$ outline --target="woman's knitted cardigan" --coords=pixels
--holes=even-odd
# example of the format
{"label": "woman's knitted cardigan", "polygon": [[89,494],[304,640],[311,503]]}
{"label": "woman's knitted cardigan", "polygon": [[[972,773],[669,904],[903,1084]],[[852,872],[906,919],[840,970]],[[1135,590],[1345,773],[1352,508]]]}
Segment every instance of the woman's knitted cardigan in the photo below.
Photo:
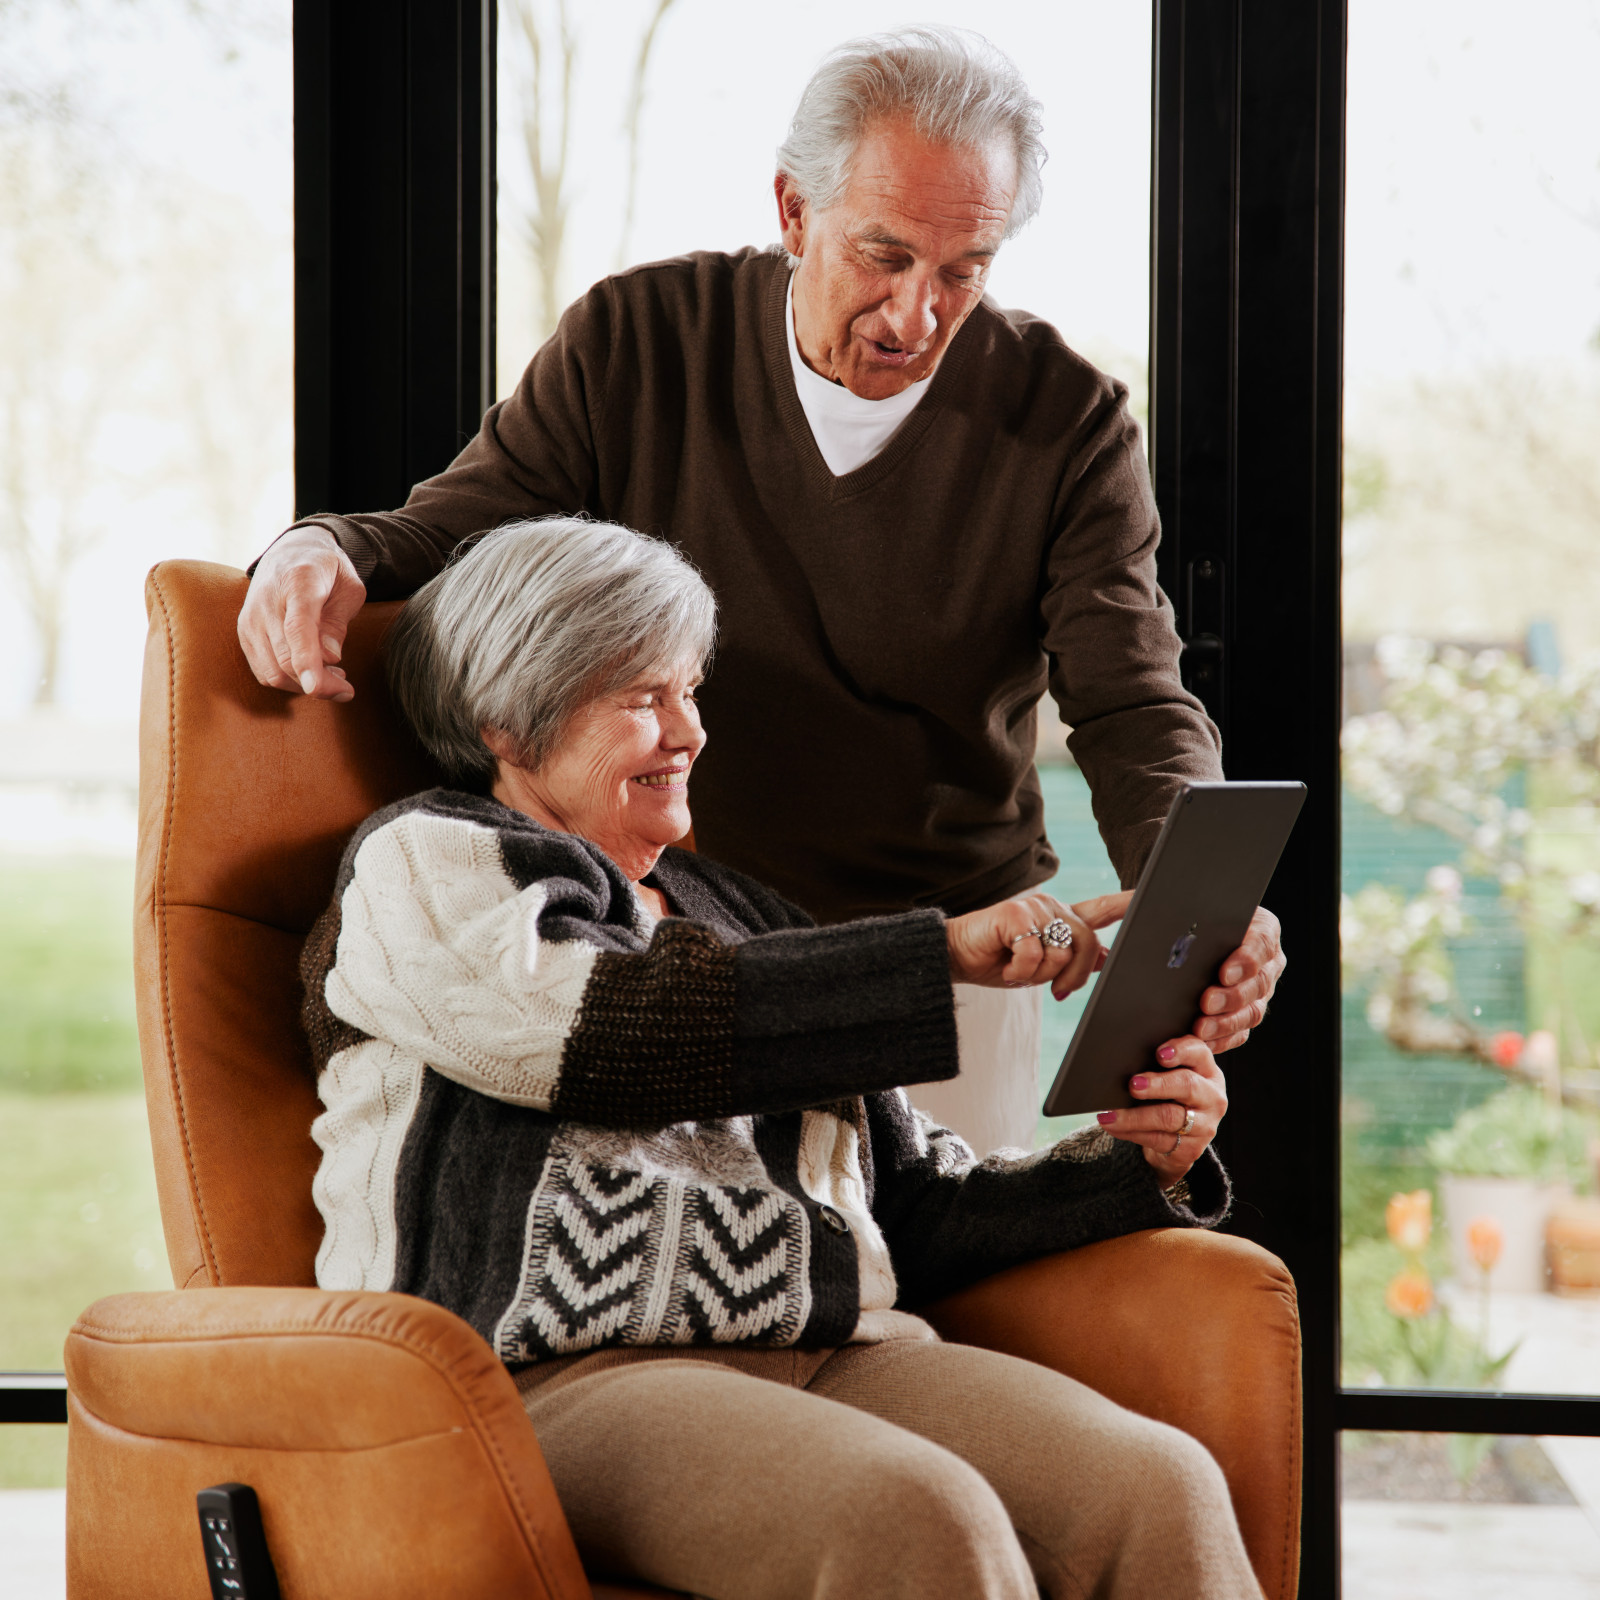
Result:
{"label": "woman's knitted cardigan", "polygon": [[408,1291],[463,1315],[511,1365],[611,1345],[744,1344],[829,1346],[916,1330],[903,1311],[1019,1261],[1153,1225],[1214,1225],[1228,1208],[1227,1178],[1209,1150],[1179,1189],[1165,1195],[1139,1149],[1089,1129],[1033,1156],[1000,1153],[978,1163],[963,1142],[911,1108],[900,1085],[954,1076],[959,1066],[943,917],[928,910],[823,928],[756,882],[690,853],[669,848],[646,882],[664,893],[674,915],[653,926],[628,881],[599,848],[482,797],[435,789],[378,811],[349,843],[331,904],[305,946],[306,1017],[325,1110],[311,1130],[323,1154],[313,1191],[326,1225],[316,1269],[322,1287]]}

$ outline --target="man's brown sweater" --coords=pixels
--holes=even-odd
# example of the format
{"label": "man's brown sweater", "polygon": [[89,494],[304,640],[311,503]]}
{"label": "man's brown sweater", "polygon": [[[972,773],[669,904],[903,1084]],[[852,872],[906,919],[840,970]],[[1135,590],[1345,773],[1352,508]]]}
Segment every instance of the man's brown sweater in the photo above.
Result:
{"label": "man's brown sweater", "polygon": [[701,567],[721,605],[717,661],[699,700],[710,740],[694,771],[692,799],[698,848],[773,886],[825,921],[932,905],[957,915],[1040,883],[1055,871],[1034,764],[1035,705],[1048,685],[1073,731],[1068,744],[1089,782],[1101,833],[1125,884],[1135,876],[1180,783],[1220,776],[1217,731],[1180,682],[1171,609],[1154,582],[1159,526],[1126,391],[1071,352],[1046,322],[982,302],[954,338],[922,401],[878,456],[836,479],[818,452],[794,386],[783,324],[787,268],[781,253],[750,251],[692,255],[604,279],[573,305],[509,398],[490,409],[477,436],[445,472],[417,487],[400,513],[307,518],[332,530],[376,599],[406,596],[435,574],[461,540],[516,517],[582,512],[669,538]]}

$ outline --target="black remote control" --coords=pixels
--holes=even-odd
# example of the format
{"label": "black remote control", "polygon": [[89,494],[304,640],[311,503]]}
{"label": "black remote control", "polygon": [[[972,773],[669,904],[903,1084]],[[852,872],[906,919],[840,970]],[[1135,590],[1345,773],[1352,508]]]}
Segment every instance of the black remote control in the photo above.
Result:
{"label": "black remote control", "polygon": [[277,1577],[267,1548],[255,1490],[243,1484],[226,1483],[199,1491],[197,1501],[205,1561],[213,1600],[282,1600]]}

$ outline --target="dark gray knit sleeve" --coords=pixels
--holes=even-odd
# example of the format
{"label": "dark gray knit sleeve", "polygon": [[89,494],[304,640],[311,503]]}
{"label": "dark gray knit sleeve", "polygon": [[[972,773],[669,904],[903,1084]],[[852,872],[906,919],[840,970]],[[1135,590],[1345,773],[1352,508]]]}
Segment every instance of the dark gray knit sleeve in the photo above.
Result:
{"label": "dark gray knit sleeve", "polygon": [[873,1209],[891,1251],[904,1306],[918,1306],[1020,1262],[1147,1228],[1216,1226],[1227,1214],[1232,1195],[1224,1168],[1209,1148],[1173,1191],[1164,1193],[1141,1148],[1090,1127],[1028,1157],[997,1154],[979,1163],[951,1136],[925,1138],[901,1096],[875,1095],[867,1101],[875,1184]]}
{"label": "dark gray knit sleeve", "polygon": [[604,951],[597,959],[563,1052],[553,1110],[560,1116],[601,1124],[642,1126],[806,1108],[906,1083],[953,1077],[958,1069],[955,1021],[943,919],[936,911],[919,911],[825,928],[797,928],[731,942],[684,918],[663,921],[644,952]]}

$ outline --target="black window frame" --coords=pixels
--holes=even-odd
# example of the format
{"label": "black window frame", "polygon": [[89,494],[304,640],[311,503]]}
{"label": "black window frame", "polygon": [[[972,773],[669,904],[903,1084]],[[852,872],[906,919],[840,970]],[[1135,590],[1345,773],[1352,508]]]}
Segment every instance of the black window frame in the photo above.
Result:
{"label": "black window frame", "polygon": [[[1600,1397],[1345,1389],[1339,1384],[1339,996],[1338,973],[1341,448],[1346,0],[1153,0],[1151,466],[1164,527],[1159,569],[1185,639],[1185,676],[1223,728],[1230,777],[1303,777],[1311,794],[1271,894],[1292,958],[1268,1026],[1228,1065],[1232,1107],[1219,1142],[1240,1196],[1232,1229],[1280,1255],[1296,1277],[1303,1320],[1304,1428],[1301,1596],[1315,1600],[1339,1595],[1338,1435],[1342,1429],[1600,1435]],[[495,0],[295,0],[296,504],[299,512],[400,505],[413,483],[444,467],[477,428],[494,388]],[[68,1405],[60,1373],[0,1374],[0,1422],[65,1422]]]}
{"label": "black window frame", "polygon": [[1304,1429],[1301,1597],[1336,1600],[1340,1581],[1338,1443],[1343,1430],[1597,1435],[1600,1397],[1342,1388],[1339,1371],[1340,1175],[1339,815],[1341,458],[1346,0],[1156,0],[1153,102],[1151,416],[1152,471],[1164,528],[1159,568],[1185,640],[1185,677],[1225,731],[1224,767],[1231,778],[1302,778],[1311,786],[1306,807],[1270,893],[1292,960],[1266,1026],[1228,1063],[1231,1109],[1218,1142],[1240,1197],[1231,1229],[1279,1254],[1296,1278],[1302,1315]]}

